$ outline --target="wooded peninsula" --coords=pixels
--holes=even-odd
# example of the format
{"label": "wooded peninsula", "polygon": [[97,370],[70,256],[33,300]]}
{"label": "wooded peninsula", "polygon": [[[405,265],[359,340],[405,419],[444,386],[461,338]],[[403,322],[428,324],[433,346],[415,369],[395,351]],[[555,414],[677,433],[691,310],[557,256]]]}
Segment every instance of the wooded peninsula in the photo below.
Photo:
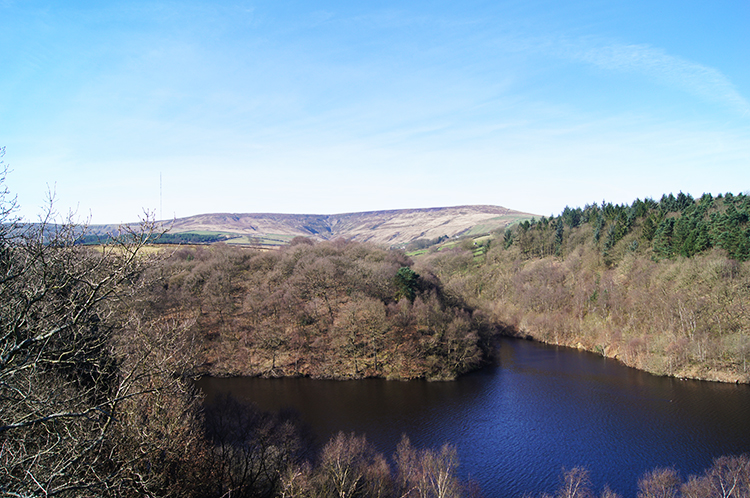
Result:
{"label": "wooded peninsula", "polygon": [[287,246],[275,251],[259,251],[221,246],[178,249],[155,267],[144,313],[157,317],[179,317],[192,323],[191,332],[199,345],[198,360],[194,366],[197,373],[226,376],[308,376],[318,378],[345,379],[376,377],[392,379],[414,379],[447,380],[480,366],[490,352],[490,342],[497,329],[482,312],[469,308],[459,296],[446,294],[439,280],[426,269],[418,274],[410,267],[414,264],[404,253],[342,240],[316,243],[304,238],[296,238]]}

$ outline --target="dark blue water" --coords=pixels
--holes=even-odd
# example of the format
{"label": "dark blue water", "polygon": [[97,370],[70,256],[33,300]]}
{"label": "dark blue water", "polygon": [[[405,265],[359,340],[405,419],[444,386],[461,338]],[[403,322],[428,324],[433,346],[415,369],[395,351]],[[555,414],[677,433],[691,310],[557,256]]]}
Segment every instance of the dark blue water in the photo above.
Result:
{"label": "dark blue water", "polygon": [[391,455],[403,433],[417,446],[436,448],[449,441],[458,448],[462,475],[477,482],[487,497],[511,497],[554,492],[559,484],[562,469],[583,466],[589,468],[597,492],[606,484],[626,497],[635,497],[638,477],[654,467],[676,466],[685,476],[702,472],[717,456],[750,452],[750,387],[655,377],[593,354],[511,339],[501,341],[499,364],[449,383],[382,381],[320,381],[305,379],[204,378],[200,382],[209,403],[214,395],[228,392],[258,404],[263,409],[295,408],[321,441],[340,431],[365,433],[381,452]]}

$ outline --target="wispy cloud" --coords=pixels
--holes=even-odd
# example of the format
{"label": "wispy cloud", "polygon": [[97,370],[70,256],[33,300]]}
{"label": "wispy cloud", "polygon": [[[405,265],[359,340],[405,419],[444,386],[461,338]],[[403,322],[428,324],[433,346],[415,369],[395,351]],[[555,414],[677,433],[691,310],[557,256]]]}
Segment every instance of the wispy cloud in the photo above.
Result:
{"label": "wispy cloud", "polygon": [[664,50],[643,44],[618,44],[614,43],[594,45],[591,41],[577,42],[562,41],[559,45],[564,56],[610,70],[624,72],[640,73],[663,83],[708,100],[723,104],[746,116],[750,116],[750,102],[741,95],[729,79],[716,69],[668,54]]}

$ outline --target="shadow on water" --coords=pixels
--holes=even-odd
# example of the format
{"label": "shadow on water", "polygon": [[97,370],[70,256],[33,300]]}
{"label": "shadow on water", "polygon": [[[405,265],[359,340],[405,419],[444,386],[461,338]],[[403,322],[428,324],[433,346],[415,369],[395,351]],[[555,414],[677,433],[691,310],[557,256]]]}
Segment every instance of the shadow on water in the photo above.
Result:
{"label": "shadow on water", "polygon": [[750,387],[657,377],[625,367],[616,361],[588,353],[521,340],[502,339],[497,364],[451,382],[365,380],[361,381],[331,381],[304,379],[204,378],[199,381],[209,404],[215,396],[226,393],[252,401],[265,410],[295,409],[322,443],[339,431],[363,433],[385,454],[392,454],[402,434],[407,434],[417,447],[438,447],[447,441],[457,446],[463,475],[478,482],[488,497],[548,493],[556,490],[562,469],[580,465],[589,467],[597,490],[606,484],[626,496],[635,496],[638,476],[655,467],[675,466],[685,475],[702,472],[717,456],[750,452]]}

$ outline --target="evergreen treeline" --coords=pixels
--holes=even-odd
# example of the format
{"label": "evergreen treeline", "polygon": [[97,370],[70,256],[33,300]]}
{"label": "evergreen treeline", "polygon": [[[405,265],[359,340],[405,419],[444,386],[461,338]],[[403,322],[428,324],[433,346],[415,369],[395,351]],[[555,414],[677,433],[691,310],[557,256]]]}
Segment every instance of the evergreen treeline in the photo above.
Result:
{"label": "evergreen treeline", "polygon": [[[230,236],[221,234],[201,234],[186,232],[184,233],[162,233],[156,234],[149,240],[149,244],[173,244],[177,245],[182,244],[194,245],[199,244],[211,244],[227,240]],[[81,234],[74,243],[77,245],[95,245],[110,244],[114,242],[114,237],[109,234],[100,235],[96,234]]]}
{"label": "evergreen treeline", "polygon": [[750,260],[750,196],[728,194],[714,197],[710,194],[705,194],[697,200],[688,194],[680,192],[676,197],[672,194],[665,195],[658,201],[636,199],[631,205],[606,203],[587,205],[583,208],[566,208],[559,216],[543,217],[539,220],[524,221],[504,234],[505,245],[517,244],[525,255],[542,257],[550,255],[560,256],[565,253],[566,232],[588,224],[592,229],[594,242],[610,263],[617,259],[613,250],[625,238],[628,242],[625,249],[636,252],[651,250],[654,258],[690,257],[714,248],[723,249],[731,259],[742,261]]}
{"label": "evergreen treeline", "polygon": [[743,195],[703,195],[699,200],[683,193],[663,196],[660,201],[637,200],[630,205],[596,204],[580,208],[567,208],[558,216],[528,221],[495,235],[480,253],[463,248],[435,252],[418,258],[418,266],[434,270],[449,291],[521,334],[544,342],[582,348],[616,358],[629,365],[658,374],[727,381],[750,382],[750,288],[750,197]]}

